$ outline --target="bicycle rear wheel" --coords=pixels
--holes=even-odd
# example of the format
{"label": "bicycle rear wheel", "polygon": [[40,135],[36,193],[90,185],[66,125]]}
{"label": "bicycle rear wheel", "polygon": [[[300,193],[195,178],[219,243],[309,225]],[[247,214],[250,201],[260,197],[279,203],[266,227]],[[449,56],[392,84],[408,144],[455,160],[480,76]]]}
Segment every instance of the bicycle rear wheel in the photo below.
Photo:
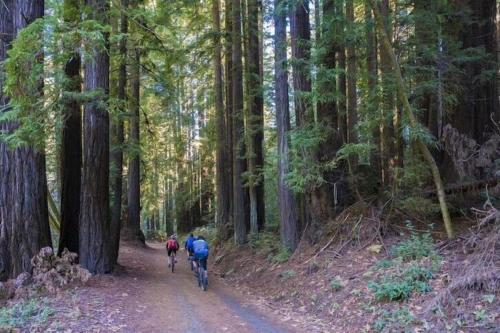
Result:
{"label": "bicycle rear wheel", "polygon": [[175,260],[175,256],[173,255],[171,255],[171,272],[174,273]]}

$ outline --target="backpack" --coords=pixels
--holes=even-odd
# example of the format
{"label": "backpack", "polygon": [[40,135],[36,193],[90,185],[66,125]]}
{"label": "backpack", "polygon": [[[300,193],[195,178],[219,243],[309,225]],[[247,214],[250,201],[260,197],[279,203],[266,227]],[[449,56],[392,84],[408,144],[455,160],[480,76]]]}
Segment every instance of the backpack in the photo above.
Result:
{"label": "backpack", "polygon": [[177,241],[173,239],[169,239],[167,242],[167,249],[170,250],[176,250],[178,249],[178,245]]}
{"label": "backpack", "polygon": [[206,241],[202,240],[197,240],[193,243],[193,247],[194,253],[196,258],[200,259],[204,259],[208,257],[209,253],[208,243]]}

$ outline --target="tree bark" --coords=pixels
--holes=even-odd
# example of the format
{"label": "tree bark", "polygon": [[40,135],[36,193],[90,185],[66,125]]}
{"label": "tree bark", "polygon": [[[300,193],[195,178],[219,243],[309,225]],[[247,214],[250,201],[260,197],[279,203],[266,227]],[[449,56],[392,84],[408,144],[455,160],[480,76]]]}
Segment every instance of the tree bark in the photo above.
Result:
{"label": "tree bark", "polygon": [[[43,151],[27,146],[12,148],[0,141],[0,281],[15,277],[21,273],[31,271],[31,259],[42,247],[51,246],[47,200],[47,185],[45,169],[45,157]],[[44,1],[36,1],[4,0],[0,6],[0,62],[7,58],[7,52],[13,39],[19,31],[44,14]],[[0,132],[11,133],[20,125],[14,121],[0,122]],[[9,102],[7,96],[3,94],[4,83],[0,74],[0,110],[7,106]]]}
{"label": "tree bark", "polygon": [[258,25],[259,20],[258,5],[257,0],[247,0],[248,8],[248,62],[249,76],[248,80],[249,88],[249,119],[248,123],[249,133],[249,171],[252,175],[252,179],[250,183],[250,228],[251,233],[256,233],[263,228],[265,219],[264,188],[264,184],[263,165],[264,161],[263,148],[263,129],[264,125],[263,104],[263,96],[261,84],[259,46],[260,47]]}
{"label": "tree bark", "polygon": [[[354,36],[355,32],[354,26],[355,22],[354,11],[354,0],[346,0],[346,8],[347,30],[346,36],[348,36],[347,45],[347,114],[347,142],[351,144],[357,143],[357,135],[355,127],[357,123],[357,79],[357,64],[355,42]],[[356,158],[351,158],[349,159],[351,174],[353,173],[356,167]]]}
{"label": "tree bark", "polygon": [[222,240],[227,240],[234,231],[233,202],[233,120],[233,106],[232,93],[233,89],[232,68],[232,33],[233,29],[232,18],[232,0],[225,0],[225,46],[224,58],[225,78],[225,112],[226,134],[225,147],[226,155],[226,166],[227,170],[226,175],[228,184],[228,203],[229,209],[227,227],[220,236]]}
{"label": "tree bark", "polygon": [[[80,264],[94,274],[101,274],[111,270],[108,266],[110,253],[109,243],[109,117],[106,106],[109,90],[109,53],[108,36],[106,32],[102,32],[106,44],[93,46],[93,58],[85,61],[85,91],[100,94],[95,99],[86,103],[84,107],[83,148],[82,191],[80,210],[80,225],[79,234]],[[104,25],[108,22],[107,16],[109,8],[107,0],[86,0],[85,4],[93,9],[88,16]]]}
{"label": "tree bark", "polygon": [[286,6],[284,0],[275,0],[274,4],[275,40],[275,70],[276,108],[276,122],[278,134],[278,192],[280,219],[280,231],[281,241],[284,246],[292,251],[296,249],[299,239],[298,225],[295,198],[293,193],[286,183],[286,176],[290,169],[289,162],[289,140],[288,136],[291,128],[290,121],[289,106],[288,83],[287,56],[286,23]]}
{"label": "tree bark", "polygon": [[212,10],[214,30],[214,49],[215,95],[216,125],[217,129],[216,134],[216,172],[217,216],[216,223],[219,236],[226,235],[229,223],[230,207],[230,201],[229,197],[231,196],[229,184],[230,178],[227,177],[227,165],[228,161],[226,145],[227,131],[225,116],[223,97],[222,61],[220,35],[221,31],[220,24],[220,15],[219,0],[212,0]]}
{"label": "tree bark", "polygon": [[123,155],[124,133],[124,126],[123,115],[126,110],[126,95],[127,73],[126,63],[127,55],[127,46],[128,20],[127,14],[128,6],[128,0],[121,0],[120,7],[120,32],[123,36],[119,44],[119,51],[120,61],[119,65],[117,97],[120,104],[120,111],[118,115],[111,125],[111,138],[112,142],[111,163],[113,168],[112,181],[112,186],[113,198],[111,210],[110,238],[111,260],[111,264],[116,264],[119,250],[120,233],[122,224],[122,206],[123,184]]}
{"label": "tree bark", "polygon": [[233,27],[232,40],[232,101],[233,113],[232,117],[233,129],[233,205],[234,230],[235,240],[236,244],[241,245],[246,242],[246,224],[247,216],[245,199],[246,195],[243,183],[242,175],[246,167],[246,163],[244,157],[244,120],[243,111],[242,52],[241,45],[242,41],[241,32],[241,5],[239,0],[232,0],[232,23]]}
{"label": "tree bark", "polygon": [[[290,27],[293,77],[294,99],[295,118],[296,126],[299,129],[304,127],[311,121],[311,109],[307,94],[311,93],[310,69],[309,65],[310,61],[310,33],[309,10],[308,1],[299,1],[298,3],[294,3],[289,10]],[[298,208],[299,234],[308,224],[310,211],[306,196],[307,195],[303,193],[298,195],[296,199]],[[307,158],[308,152],[303,152],[303,158]]]}
{"label": "tree bark", "polygon": [[[64,102],[64,114],[62,128],[61,159],[60,163],[61,185],[61,226],[58,252],[59,256],[65,248],[72,252],[78,253],[79,249],[79,229],[78,225],[79,221],[81,178],[82,148],[81,104],[73,98],[67,96]],[[74,51],[74,45],[66,45],[72,53],[70,60],[65,64],[65,73],[69,82],[66,84],[65,91],[72,93],[77,93],[81,92],[81,78],[80,74],[81,66],[80,54]],[[80,19],[79,0],[65,0],[64,5],[64,19],[67,24],[76,25]]]}
{"label": "tree bark", "polygon": [[130,81],[131,93],[130,109],[129,132],[128,138],[129,140],[129,145],[132,149],[132,153],[129,157],[128,176],[128,203],[127,207],[128,215],[128,219],[125,234],[127,238],[139,241],[144,243],[144,236],[141,230],[140,217],[141,206],[140,201],[141,190],[140,189],[140,55],[140,50],[136,48],[132,53],[132,61]]}

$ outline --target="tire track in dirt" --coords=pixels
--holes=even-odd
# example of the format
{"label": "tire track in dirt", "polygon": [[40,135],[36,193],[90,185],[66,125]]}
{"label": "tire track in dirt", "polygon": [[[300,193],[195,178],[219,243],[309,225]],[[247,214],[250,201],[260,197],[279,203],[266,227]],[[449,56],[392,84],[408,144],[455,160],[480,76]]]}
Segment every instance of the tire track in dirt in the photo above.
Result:
{"label": "tire track in dirt", "polygon": [[151,243],[147,249],[135,248],[129,248],[123,252],[120,260],[130,274],[129,278],[134,281],[134,295],[135,307],[140,306],[144,309],[139,311],[133,306],[127,306],[128,319],[126,332],[196,332],[217,333],[221,332],[252,333],[258,332],[271,333],[292,332],[296,331],[284,327],[277,318],[273,318],[248,305],[243,296],[237,294],[221,284],[216,277],[209,276],[210,282],[208,291],[204,292],[197,285],[195,278],[188,265],[187,259],[183,251],[179,252],[175,273],[168,270],[166,253],[162,244]]}

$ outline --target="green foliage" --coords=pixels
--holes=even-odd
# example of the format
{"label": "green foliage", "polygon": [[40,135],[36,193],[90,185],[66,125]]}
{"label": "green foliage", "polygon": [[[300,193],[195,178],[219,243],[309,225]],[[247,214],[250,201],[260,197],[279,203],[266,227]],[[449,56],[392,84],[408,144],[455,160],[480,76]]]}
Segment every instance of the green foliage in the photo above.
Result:
{"label": "green foliage", "polygon": [[28,323],[33,324],[40,324],[46,322],[48,318],[54,314],[54,310],[50,306],[47,300],[43,299],[31,299],[22,301],[12,306],[5,306],[0,309],[0,327],[22,327]]}
{"label": "green foliage", "polygon": [[391,260],[383,259],[375,264],[374,269],[379,270],[387,270],[387,274],[376,280],[369,283],[369,287],[374,293],[377,300],[400,301],[408,299],[414,293],[425,293],[431,291],[431,287],[428,282],[433,278],[435,272],[439,266],[439,257],[434,249],[434,243],[429,232],[418,234],[412,225],[408,224],[411,231],[410,237],[396,244],[391,250],[395,258]]}
{"label": "green foliage", "polygon": [[412,224],[407,224],[408,228],[411,230],[411,234],[409,238],[400,242],[394,246],[391,250],[393,255],[407,261],[419,259],[425,257],[437,258],[437,254],[434,248],[434,243],[430,232],[426,232],[422,234],[417,233],[414,228]]}
{"label": "green foliage", "polygon": [[378,332],[412,332],[411,328],[412,324],[415,324],[416,322],[415,318],[411,311],[405,306],[391,312],[386,310],[383,310],[378,314],[376,322],[374,324],[374,330]]}
{"label": "green foliage", "polygon": [[285,281],[295,276],[296,276],[296,272],[293,270],[288,270],[281,272],[279,275],[282,281]]}
{"label": "green foliage", "polygon": [[336,277],[330,280],[330,286],[333,291],[337,291],[341,290],[343,286],[340,280]]}
{"label": "green foliage", "polygon": [[315,162],[311,157],[318,148],[320,144],[326,140],[331,129],[318,125],[310,125],[302,128],[295,129],[291,131],[290,164],[291,170],[287,175],[286,181],[289,187],[296,193],[301,193],[309,191],[322,185],[325,181],[323,178],[323,172],[329,165]]}
{"label": "green foliage", "polygon": [[370,283],[369,287],[374,293],[377,300],[400,301],[408,299],[413,292],[420,293],[425,293],[431,291],[431,288],[428,282],[433,276],[431,271],[429,270],[414,264],[401,272],[399,272],[394,275],[385,277],[380,281]]}
{"label": "green foliage", "polygon": [[434,217],[438,217],[440,213],[440,208],[438,203],[434,200],[416,196],[411,196],[413,197],[408,197],[403,199],[399,201],[398,205],[402,210],[418,216],[430,218]]}
{"label": "green foliage", "polygon": [[272,259],[273,262],[278,263],[283,263],[288,261],[292,254],[292,252],[288,249],[284,247],[281,247],[279,251]]}

